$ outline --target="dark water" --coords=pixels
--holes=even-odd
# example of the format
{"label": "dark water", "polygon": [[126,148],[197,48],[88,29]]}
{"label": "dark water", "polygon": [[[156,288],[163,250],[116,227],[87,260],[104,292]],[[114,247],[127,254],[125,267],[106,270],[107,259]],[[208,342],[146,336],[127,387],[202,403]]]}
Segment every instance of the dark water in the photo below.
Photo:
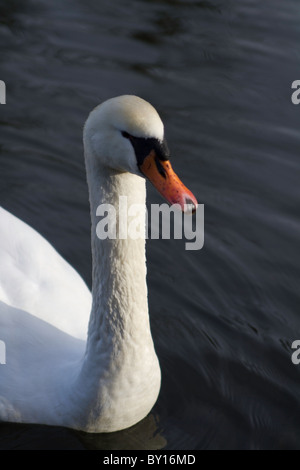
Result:
{"label": "dark water", "polygon": [[[91,272],[89,211],[81,142],[82,126],[90,110],[102,100],[124,93],[134,93],[150,101],[159,111],[164,121],[175,168],[183,180],[205,206],[205,248],[198,252],[186,252],[181,241],[149,240],[148,245],[148,281],[152,331],[163,374],[162,392],[150,416],[131,429],[108,435],[88,435],[67,430],[41,426],[0,424],[0,449],[300,449],[300,368],[291,363],[291,342],[300,338],[299,247],[300,108],[291,103],[291,83],[299,78],[300,7],[297,0],[203,0],[130,0],[126,2],[102,0],[0,0],[0,78],[7,83],[7,106],[0,106],[0,204],[33,226],[48,239],[90,284]],[[161,202],[160,197],[149,187],[149,202]]]}

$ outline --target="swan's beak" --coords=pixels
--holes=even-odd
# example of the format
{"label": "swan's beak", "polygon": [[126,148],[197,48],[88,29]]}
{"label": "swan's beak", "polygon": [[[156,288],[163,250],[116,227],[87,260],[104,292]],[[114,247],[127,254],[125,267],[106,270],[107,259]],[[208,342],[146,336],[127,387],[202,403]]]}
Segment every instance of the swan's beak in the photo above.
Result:
{"label": "swan's beak", "polygon": [[150,182],[154,185],[159,192],[171,205],[175,204],[179,204],[183,212],[188,213],[193,213],[197,210],[198,203],[195,197],[190,190],[187,189],[173,170],[169,160],[162,160],[157,157],[156,153],[153,149],[148,156],[144,158],[143,162],[139,167],[141,171]]}

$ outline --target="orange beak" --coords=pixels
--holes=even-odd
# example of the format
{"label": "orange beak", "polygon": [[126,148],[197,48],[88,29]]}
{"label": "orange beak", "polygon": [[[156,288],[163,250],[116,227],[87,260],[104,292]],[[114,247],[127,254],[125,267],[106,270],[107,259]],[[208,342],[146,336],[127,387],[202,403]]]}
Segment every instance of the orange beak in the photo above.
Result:
{"label": "orange beak", "polygon": [[196,199],[190,190],[187,189],[173,170],[169,160],[160,160],[153,149],[148,156],[143,161],[140,167],[141,172],[146,176],[159,192],[171,205],[175,204],[179,204],[183,212],[189,213],[193,213],[196,211],[198,204]]}

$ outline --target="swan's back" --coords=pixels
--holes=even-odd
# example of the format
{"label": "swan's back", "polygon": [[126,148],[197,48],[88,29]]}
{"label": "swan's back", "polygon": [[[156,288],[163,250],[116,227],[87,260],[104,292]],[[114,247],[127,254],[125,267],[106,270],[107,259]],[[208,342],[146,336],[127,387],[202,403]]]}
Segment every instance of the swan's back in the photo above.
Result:
{"label": "swan's back", "polygon": [[0,207],[0,301],[10,306],[24,310],[30,314],[35,316],[71,335],[82,339],[86,339],[88,321],[91,307],[91,294],[80,276],[57,252],[41,235],[19,219]]}

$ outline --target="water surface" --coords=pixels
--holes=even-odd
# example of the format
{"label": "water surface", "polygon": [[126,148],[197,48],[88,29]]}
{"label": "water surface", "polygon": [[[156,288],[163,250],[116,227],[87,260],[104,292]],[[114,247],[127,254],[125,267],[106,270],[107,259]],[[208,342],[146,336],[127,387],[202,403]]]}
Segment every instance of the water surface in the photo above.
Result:
{"label": "water surface", "polygon": [[[300,10],[296,0],[245,0],[238,2],[230,0],[131,0],[126,2],[86,0],[0,0],[0,78],[7,83],[7,104],[0,107],[0,204],[41,232],[91,285],[90,223],[82,144],[82,126],[90,110],[101,101],[116,95],[132,93],[149,100],[159,111],[164,121],[174,167],[183,180],[205,206],[205,248],[198,252],[186,252],[182,241],[149,240],[147,247],[150,315],[154,341],[161,364],[163,377],[161,395],[150,416],[129,430],[107,435],[89,435],[65,429],[41,426],[0,424],[0,449],[300,449],[300,368],[291,363],[291,342],[300,338],[299,293],[299,193],[300,108],[291,104],[291,83],[299,77]],[[149,186],[148,202],[162,202],[159,195]]]}

